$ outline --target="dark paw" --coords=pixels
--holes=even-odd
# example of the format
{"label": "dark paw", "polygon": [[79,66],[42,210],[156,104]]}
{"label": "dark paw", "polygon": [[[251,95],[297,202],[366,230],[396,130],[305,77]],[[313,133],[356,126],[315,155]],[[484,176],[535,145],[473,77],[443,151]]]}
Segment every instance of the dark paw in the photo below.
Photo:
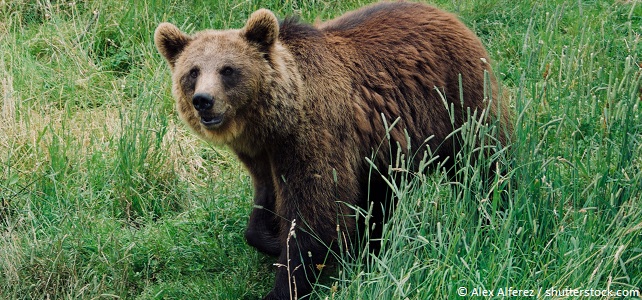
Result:
{"label": "dark paw", "polygon": [[[289,297],[285,298],[284,298],[277,296],[277,295],[273,289],[269,294],[264,297],[263,300],[287,300],[291,299]],[[294,297],[291,298],[294,299]]]}
{"label": "dark paw", "polygon": [[260,231],[252,229],[248,229],[245,233],[246,240],[249,245],[266,254],[273,256],[279,256],[281,252],[281,246],[277,237],[266,231]]}

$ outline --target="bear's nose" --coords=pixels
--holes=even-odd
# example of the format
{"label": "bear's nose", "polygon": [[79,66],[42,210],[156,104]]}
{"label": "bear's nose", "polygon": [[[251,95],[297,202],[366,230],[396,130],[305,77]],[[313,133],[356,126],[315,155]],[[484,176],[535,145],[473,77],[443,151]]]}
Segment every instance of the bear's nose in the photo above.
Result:
{"label": "bear's nose", "polygon": [[197,111],[201,112],[209,110],[213,106],[214,102],[213,98],[210,94],[204,93],[196,93],[192,98],[192,102],[194,107]]}

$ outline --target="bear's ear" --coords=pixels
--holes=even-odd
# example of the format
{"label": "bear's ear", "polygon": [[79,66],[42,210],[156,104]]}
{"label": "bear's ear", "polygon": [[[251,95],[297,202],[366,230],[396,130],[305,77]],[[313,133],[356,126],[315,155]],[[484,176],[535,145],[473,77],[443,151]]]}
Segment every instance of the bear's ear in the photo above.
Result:
{"label": "bear's ear", "polygon": [[242,36],[247,40],[258,45],[260,50],[264,52],[268,52],[276,41],[279,34],[279,26],[277,18],[270,10],[265,9],[261,9],[252,13],[241,32]]}
{"label": "bear's ear", "polygon": [[192,39],[187,35],[183,33],[175,26],[169,23],[161,23],[154,32],[154,41],[157,48],[167,61],[172,69],[174,68],[176,60],[180,54]]}

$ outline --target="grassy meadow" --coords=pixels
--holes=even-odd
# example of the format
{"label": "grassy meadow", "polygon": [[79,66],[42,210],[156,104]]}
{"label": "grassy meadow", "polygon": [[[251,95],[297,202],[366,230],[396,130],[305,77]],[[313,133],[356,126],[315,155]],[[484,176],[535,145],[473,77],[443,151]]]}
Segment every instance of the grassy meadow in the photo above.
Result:
{"label": "grassy meadow", "polygon": [[[188,33],[208,28],[240,28],[252,11],[265,6],[281,17],[295,14],[310,22],[331,18],[370,1],[228,1],[154,1],[90,1],[18,0],[0,2],[0,299],[256,299],[266,294],[273,285],[275,260],[244,244],[243,232],[253,203],[250,178],[230,151],[201,142],[179,121],[173,107],[169,69],[153,45],[152,34],[158,23],[169,20]],[[587,1],[437,0],[431,3],[455,13],[480,36],[493,58],[492,65],[515,114],[513,142],[498,158],[509,170],[494,180],[490,192],[482,188],[478,166],[463,170],[461,183],[450,182],[444,174],[414,174],[402,185],[392,187],[401,204],[384,230],[384,249],[377,255],[343,256],[337,269],[316,286],[312,299],[448,299],[489,289],[497,299],[501,290],[533,290],[537,298],[588,298],[584,296],[547,295],[551,288],[639,292],[642,285],[642,3],[637,0]],[[392,177],[395,169],[378,171]]]}

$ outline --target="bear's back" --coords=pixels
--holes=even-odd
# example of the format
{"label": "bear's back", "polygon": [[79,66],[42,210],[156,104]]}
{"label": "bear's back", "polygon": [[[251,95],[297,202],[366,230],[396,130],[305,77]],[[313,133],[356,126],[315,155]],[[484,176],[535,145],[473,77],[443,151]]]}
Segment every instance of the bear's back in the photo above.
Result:
{"label": "bear's back", "polygon": [[[443,157],[452,155],[454,143],[445,141],[454,128],[458,128],[464,122],[467,109],[480,111],[488,108],[488,97],[497,100],[496,85],[493,75],[486,77],[485,72],[491,73],[490,59],[479,38],[454,15],[431,6],[419,3],[395,2],[383,2],[368,6],[314,26],[299,23],[291,19],[284,20],[281,24],[280,39],[294,55],[306,86],[310,91],[310,102],[317,106],[324,102],[329,106],[341,106],[343,111],[350,111],[357,134],[357,143],[377,146],[386,132],[381,114],[390,122],[400,117],[400,124],[390,131],[389,135],[405,149],[406,143],[405,131],[407,131],[413,148],[420,147],[428,136],[435,136],[427,143]],[[490,110],[490,116],[495,115],[495,104]],[[493,86],[493,91],[484,91],[487,86]],[[388,154],[383,152],[380,157],[385,160]],[[444,100],[455,105],[445,105]],[[492,82],[483,82],[490,77]]]}
{"label": "bear's back", "polygon": [[388,27],[397,27],[402,26],[410,19],[412,24],[417,18],[435,14],[444,14],[436,8],[430,6],[418,3],[396,2],[381,2],[344,14],[337,18],[325,22],[319,25],[319,28],[327,32],[351,34],[355,32],[366,32],[372,29],[378,29]]}

